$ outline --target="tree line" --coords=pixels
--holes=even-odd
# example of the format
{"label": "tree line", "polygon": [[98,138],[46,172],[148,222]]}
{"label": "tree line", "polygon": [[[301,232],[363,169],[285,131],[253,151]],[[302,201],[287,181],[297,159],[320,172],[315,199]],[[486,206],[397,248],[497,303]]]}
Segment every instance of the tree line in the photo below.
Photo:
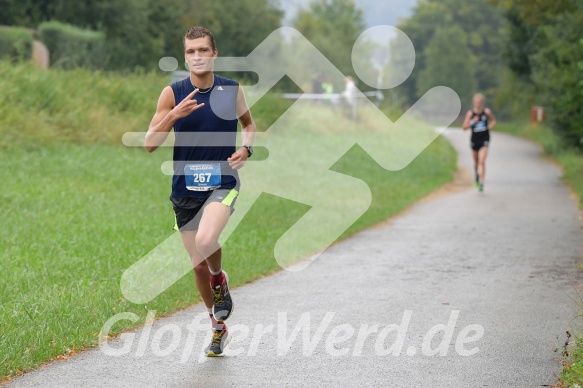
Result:
{"label": "tree line", "polygon": [[[502,118],[528,117],[530,105],[542,105],[547,109],[549,122],[553,129],[572,144],[583,147],[583,0],[419,0],[411,15],[397,25],[413,42],[416,53],[416,63],[411,75],[402,85],[387,92],[394,97],[385,101],[407,108],[434,85],[444,85],[454,88],[468,108],[472,93],[483,92]],[[182,57],[182,38],[187,28],[196,25],[206,25],[216,34],[220,56],[246,56],[270,34],[282,25],[283,11],[276,0],[198,0],[187,2],[179,0],[90,0],[82,2],[74,0],[0,0],[0,25],[36,28],[44,22],[57,21],[103,34],[104,46],[92,45],[102,57],[99,65],[108,70],[149,70],[157,68],[158,60],[164,56]],[[305,36],[344,74],[353,75],[351,52],[354,42],[366,27],[362,11],[353,0],[314,0],[296,15],[293,25]]]}
{"label": "tree line", "polygon": [[160,58],[164,56],[174,56],[180,58],[183,52],[182,38],[189,27],[196,25],[205,25],[212,29],[220,45],[221,54],[237,56],[246,55],[271,32],[280,26],[283,13],[272,0],[199,0],[188,2],[177,0],[90,0],[86,1],[68,0],[0,0],[0,25],[28,27],[34,29],[44,22],[55,21],[69,24],[84,29],[102,32],[105,37],[105,54],[104,68],[108,70],[148,70],[156,68]]}
{"label": "tree line", "polygon": [[511,119],[527,118],[532,105],[541,105],[546,109],[549,126],[569,144],[583,148],[583,2],[579,0],[420,0],[411,16],[398,25],[413,41],[417,54],[416,66],[410,78],[396,90],[402,104],[406,106],[413,103],[432,86],[439,85],[451,86],[460,95],[463,104],[470,108],[470,95],[478,91],[484,93],[501,117]]}
{"label": "tree line", "polygon": [[490,0],[502,9],[509,24],[505,50],[505,59],[510,72],[509,83],[516,91],[515,97],[530,103],[543,105],[548,111],[549,122],[553,129],[571,144],[583,149],[583,2],[579,0]]}

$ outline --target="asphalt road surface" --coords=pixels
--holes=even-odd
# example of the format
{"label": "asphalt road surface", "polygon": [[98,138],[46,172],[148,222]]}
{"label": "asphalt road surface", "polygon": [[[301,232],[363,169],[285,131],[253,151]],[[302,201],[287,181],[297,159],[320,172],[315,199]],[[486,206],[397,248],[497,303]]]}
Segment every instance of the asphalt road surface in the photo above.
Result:
{"label": "asphalt road surface", "polygon": [[[480,193],[470,185],[472,178],[466,171],[464,184],[419,203],[400,216],[336,244],[304,270],[296,272],[283,271],[232,291],[237,310],[228,322],[233,338],[223,358],[207,359],[199,354],[207,342],[204,308],[200,304],[111,342],[109,351],[96,348],[63,361],[55,362],[14,380],[8,387],[56,386],[63,387],[189,387],[290,386],[347,387],[358,386],[405,387],[536,387],[554,384],[561,369],[561,353],[567,330],[581,332],[580,321],[574,318],[578,312],[577,291],[583,277],[577,268],[583,243],[579,210],[570,192],[560,179],[560,168],[544,160],[538,147],[527,141],[494,132],[491,147],[485,191]],[[471,170],[468,133],[450,129],[445,134],[459,151],[461,164]]]}

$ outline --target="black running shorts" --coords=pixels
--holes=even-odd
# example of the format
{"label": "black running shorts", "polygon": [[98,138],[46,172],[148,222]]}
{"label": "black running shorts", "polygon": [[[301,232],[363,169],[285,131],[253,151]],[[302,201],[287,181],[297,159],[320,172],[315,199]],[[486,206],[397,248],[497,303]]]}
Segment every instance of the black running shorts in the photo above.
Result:
{"label": "black running shorts", "polygon": [[211,191],[206,198],[194,198],[169,196],[172,203],[175,214],[175,223],[174,230],[185,230],[189,231],[198,230],[199,225],[203,212],[204,207],[210,203],[218,202],[230,207],[232,213],[234,210],[234,205],[239,193],[237,189],[219,189]]}
{"label": "black running shorts", "polygon": [[471,148],[475,151],[479,151],[481,148],[490,146],[489,145],[489,140],[483,140],[485,141],[472,142],[471,144]]}
{"label": "black running shorts", "polygon": [[471,146],[472,150],[477,151],[484,147],[488,147],[490,142],[490,136],[489,131],[485,131],[483,132],[473,133],[471,139]]}

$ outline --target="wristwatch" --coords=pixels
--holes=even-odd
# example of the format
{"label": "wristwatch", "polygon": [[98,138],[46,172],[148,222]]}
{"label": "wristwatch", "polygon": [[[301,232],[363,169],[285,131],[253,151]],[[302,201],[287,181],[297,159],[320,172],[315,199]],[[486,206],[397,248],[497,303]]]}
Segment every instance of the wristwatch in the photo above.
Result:
{"label": "wristwatch", "polygon": [[252,146],[245,145],[241,146],[248,150],[249,156],[247,157],[251,157],[253,153],[253,149]]}

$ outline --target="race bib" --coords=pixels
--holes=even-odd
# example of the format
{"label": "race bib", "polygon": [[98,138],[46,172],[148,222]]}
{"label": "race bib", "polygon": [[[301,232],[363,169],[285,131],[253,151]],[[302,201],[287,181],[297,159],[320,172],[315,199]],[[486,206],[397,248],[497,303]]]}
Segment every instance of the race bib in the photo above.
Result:
{"label": "race bib", "polygon": [[484,121],[481,121],[477,122],[474,128],[474,132],[481,132],[487,130],[486,122]]}
{"label": "race bib", "polygon": [[476,123],[473,128],[473,131],[476,132],[482,132],[487,130],[486,118],[484,114],[480,117],[480,121],[476,122]]}
{"label": "race bib", "polygon": [[207,191],[216,189],[221,186],[221,168],[220,163],[205,163],[203,164],[189,164],[185,165],[184,170],[186,188],[191,191]]}

